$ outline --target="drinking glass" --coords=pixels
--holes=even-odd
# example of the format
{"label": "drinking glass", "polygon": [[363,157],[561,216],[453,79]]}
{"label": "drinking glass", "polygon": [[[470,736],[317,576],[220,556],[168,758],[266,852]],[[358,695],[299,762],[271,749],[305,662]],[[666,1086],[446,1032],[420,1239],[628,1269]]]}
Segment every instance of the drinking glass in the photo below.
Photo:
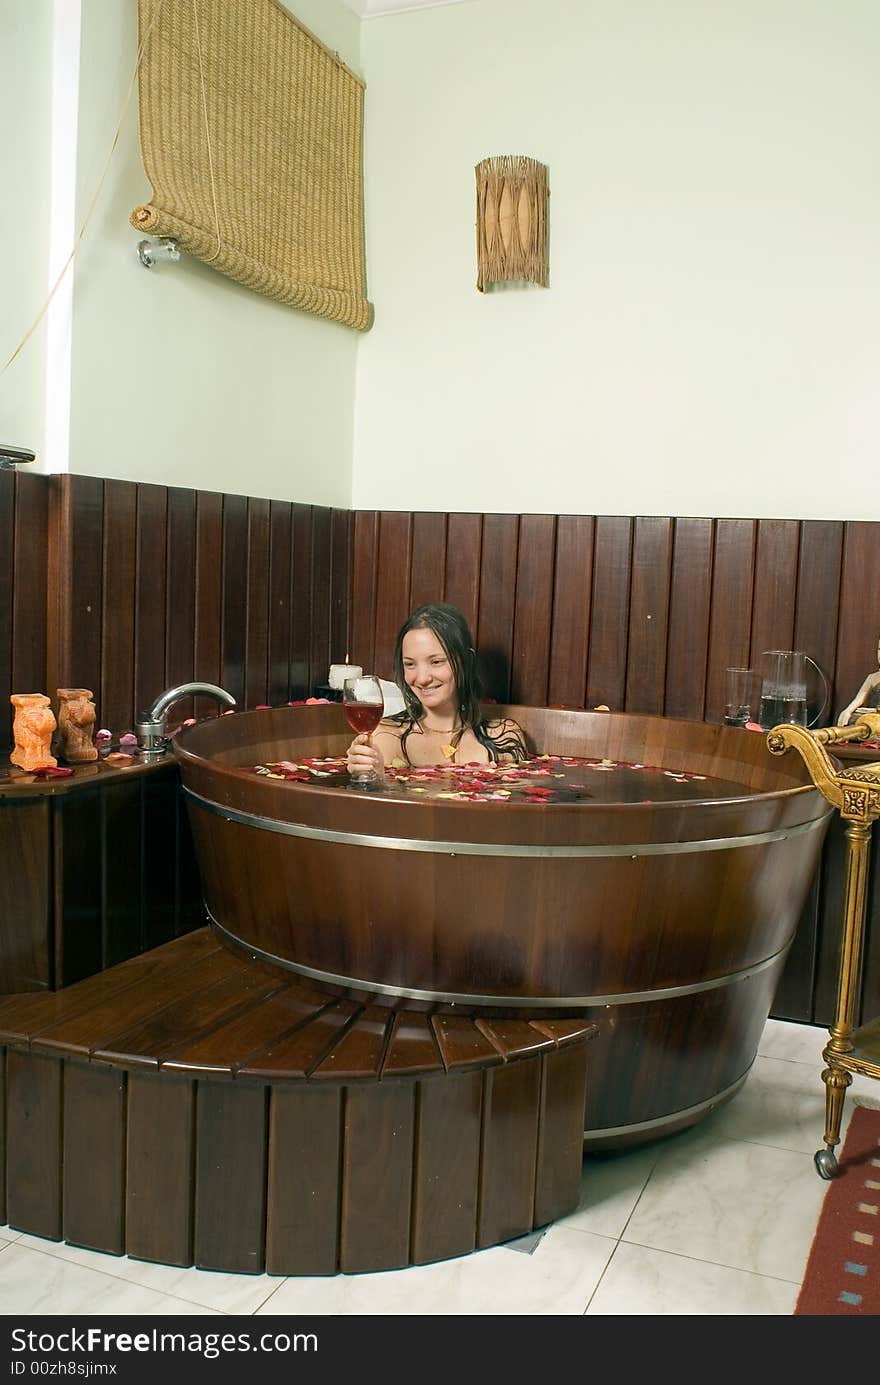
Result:
{"label": "drinking glass", "polygon": [[757,722],[761,697],[762,683],[761,673],[756,669],[737,667],[729,667],[725,670],[724,691],[724,724],[742,727],[748,722]]}
{"label": "drinking glass", "polygon": [[[367,742],[371,743],[372,733],[379,724],[384,714],[384,700],[379,679],[371,674],[361,674],[354,677],[346,678],[343,683],[343,701],[344,713],[351,729],[357,734],[367,733]],[[379,778],[374,771],[365,771],[349,776],[352,783],[368,784]]]}

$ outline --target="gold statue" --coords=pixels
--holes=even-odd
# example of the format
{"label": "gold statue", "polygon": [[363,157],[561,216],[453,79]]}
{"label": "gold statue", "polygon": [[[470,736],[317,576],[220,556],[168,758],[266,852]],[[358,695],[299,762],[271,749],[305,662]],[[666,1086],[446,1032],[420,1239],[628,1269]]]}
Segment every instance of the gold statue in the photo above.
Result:
{"label": "gold statue", "polygon": [[69,763],[82,763],[98,760],[98,751],[92,742],[92,734],[96,716],[91,690],[80,688],[58,688],[57,695],[59,705],[58,724],[61,739],[60,754]]}
{"label": "gold statue", "polygon": [[837,726],[848,726],[851,720],[858,720],[863,712],[876,712],[880,706],[880,641],[878,641],[877,657],[878,669],[866,677],[854,698],[840,714],[837,719]]}

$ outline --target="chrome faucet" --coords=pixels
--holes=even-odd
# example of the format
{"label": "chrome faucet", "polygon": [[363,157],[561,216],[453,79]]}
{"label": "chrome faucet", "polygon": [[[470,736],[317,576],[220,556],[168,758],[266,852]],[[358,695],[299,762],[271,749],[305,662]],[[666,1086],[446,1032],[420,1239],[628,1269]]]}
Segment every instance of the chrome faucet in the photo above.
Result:
{"label": "chrome faucet", "polygon": [[147,712],[141,714],[135,725],[138,742],[137,753],[147,757],[164,753],[168,746],[168,738],[165,731],[165,720],[167,712],[172,705],[183,697],[196,696],[212,697],[222,704],[234,709],[237,705],[234,697],[222,688],[214,684],[199,682],[191,682],[174,687],[162,693]]}

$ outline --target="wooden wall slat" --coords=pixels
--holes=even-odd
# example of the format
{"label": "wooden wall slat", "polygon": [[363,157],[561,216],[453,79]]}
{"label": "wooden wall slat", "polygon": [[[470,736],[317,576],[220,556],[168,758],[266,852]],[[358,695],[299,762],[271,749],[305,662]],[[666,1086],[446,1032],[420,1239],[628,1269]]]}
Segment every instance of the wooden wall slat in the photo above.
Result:
{"label": "wooden wall slat", "polygon": [[759,520],[756,527],[755,564],[749,665],[763,672],[765,661],[762,657],[765,651],[793,649],[800,526],[796,520]]}
{"label": "wooden wall slat", "polygon": [[345,663],[350,642],[351,592],[351,573],[353,518],[351,512],[334,508],[331,512],[331,594],[329,663]]}
{"label": "wooden wall slat", "polygon": [[394,647],[397,633],[410,611],[410,568],[412,556],[412,516],[404,512],[381,512],[379,518],[378,574],[376,590],[375,641],[372,671],[382,678],[392,679]]}
{"label": "wooden wall slat", "polygon": [[330,632],[332,589],[331,561],[332,557],[332,511],[326,507],[314,506],[312,513],[312,596],[309,614],[311,634],[310,643],[310,667],[308,691],[311,696],[316,686],[327,682],[330,662]]}
{"label": "wooden wall slat", "polygon": [[840,710],[852,700],[866,675],[877,668],[877,649],[880,620],[876,599],[880,586],[880,526],[867,522],[848,522],[844,528],[836,668],[836,682],[837,696],[835,710]]}
{"label": "wooden wall slat", "polygon": [[117,737],[132,730],[137,710],[134,703],[137,484],[128,481],[106,480],[104,486],[103,565],[103,611],[100,686],[95,687],[97,726],[110,729]]}
{"label": "wooden wall slat", "polygon": [[664,706],[673,538],[673,522],[670,518],[640,517],[634,522],[625,707],[628,711],[663,715]]}
{"label": "wooden wall slat", "polygon": [[311,666],[311,620],[313,575],[312,554],[312,506],[295,503],[293,507],[292,528],[290,689],[290,699],[301,699],[310,695]]}
{"label": "wooden wall slat", "polygon": [[68,1062],[64,1070],[63,1125],[63,1236],[67,1243],[119,1255],[125,1252],[124,1203],[124,1166],[126,1073],[112,1067],[84,1062]]}
{"label": "wooden wall slat", "polygon": [[702,518],[679,518],[674,521],[674,528],[666,672],[665,709],[668,716],[702,719],[705,709],[714,539],[714,521]]}
{"label": "wooden wall slat", "polygon": [[[12,708],[9,700],[11,693],[34,690],[13,687],[12,639],[14,583],[13,578],[15,543],[15,507],[16,473],[11,470],[0,470],[0,753],[7,754],[12,745]],[[45,544],[41,548],[45,573]]]}
{"label": "wooden wall slat", "polygon": [[270,505],[269,527],[268,650],[268,678],[267,701],[274,706],[288,702],[290,695],[291,590],[291,576],[292,504],[273,500]]}
{"label": "wooden wall slat", "polygon": [[[165,669],[163,689],[181,685],[194,679],[194,664],[196,585],[196,492],[181,488],[170,488],[168,492],[166,570]],[[188,698],[180,700],[169,708],[167,726],[172,729],[194,713],[193,700]]]}
{"label": "wooden wall slat", "polygon": [[153,484],[138,484],[135,643],[135,708],[138,713],[147,709],[167,686],[165,675],[165,654],[167,489]]}
{"label": "wooden wall slat", "polygon": [[[48,493],[41,477],[24,474],[16,477],[15,500],[15,531],[13,580],[12,669],[16,684],[9,692],[48,691],[54,702],[55,687],[47,687],[46,645],[47,577],[44,547],[48,541]],[[90,620],[86,638],[87,644],[93,628]]]}
{"label": "wooden wall slat", "polygon": [[446,572],[447,520],[446,514],[418,512],[413,515],[411,572],[409,601],[411,609],[426,604],[444,600]]}
{"label": "wooden wall slat", "polygon": [[587,516],[559,516],[557,521],[552,628],[548,690],[548,703],[578,708],[585,706],[592,586],[594,520]]}
{"label": "wooden wall slat", "polygon": [[246,702],[246,669],[248,546],[247,497],[227,494],[224,498],[223,517],[221,646],[221,684],[243,707]]}
{"label": "wooden wall slat", "polygon": [[503,702],[510,699],[512,649],[516,587],[516,574],[519,532],[519,517],[515,515],[484,515],[480,571],[479,614],[475,634],[480,674],[487,697]]}
{"label": "wooden wall slat", "polygon": [[[48,594],[50,609],[56,612],[55,637],[47,652],[47,692],[54,701],[57,686],[81,686],[96,691],[100,688],[101,637],[102,621],[103,481],[75,474],[52,478],[59,486],[61,502],[54,514],[64,533],[53,532],[52,539],[64,553],[68,567],[66,573],[58,572],[54,590]],[[158,611],[158,624],[161,631],[164,611]],[[22,477],[21,482],[37,480]]]}
{"label": "wooden wall slat", "polygon": [[724,670],[730,666],[748,666],[750,655],[750,634],[754,581],[754,561],[756,520],[723,519],[716,521],[705,716],[708,721],[719,721],[723,718],[724,695]]}
{"label": "wooden wall slat", "polygon": [[556,517],[551,515],[523,515],[520,519],[513,640],[511,662],[511,696],[514,701],[534,705],[545,705],[548,699],[556,528]]}
{"label": "wooden wall slat", "polygon": [[[843,536],[843,523],[828,521],[803,521],[798,558],[797,599],[793,648],[804,650],[814,658],[831,682],[830,701],[823,719],[831,722],[853,694],[842,698],[834,687],[837,642]],[[813,714],[820,715],[818,707]]]}
{"label": "wooden wall slat", "polygon": [[478,624],[481,562],[483,535],[483,517],[479,514],[457,514],[448,515],[446,557],[446,579],[444,600],[458,608],[465,617],[471,630],[476,636]]}
{"label": "wooden wall slat", "polygon": [[248,559],[246,637],[246,706],[251,707],[268,703],[268,639],[269,617],[270,539],[270,504],[268,500],[250,498],[248,502]]}
{"label": "wooden wall slat", "polygon": [[379,546],[379,517],[376,511],[356,512],[354,519],[352,565],[352,608],[350,654],[352,662],[366,669],[374,668],[377,570]]}
{"label": "wooden wall slat", "polygon": [[625,701],[627,648],[631,575],[633,521],[630,517],[600,516],[595,522],[592,616],[588,660],[587,705],[591,707],[604,704],[614,711],[623,711]]}
{"label": "wooden wall slat", "polygon": [[[223,496],[219,493],[199,491],[196,503],[196,586],[194,676],[198,680],[221,685],[222,598]],[[203,699],[196,699],[195,714],[201,716],[217,708]]]}

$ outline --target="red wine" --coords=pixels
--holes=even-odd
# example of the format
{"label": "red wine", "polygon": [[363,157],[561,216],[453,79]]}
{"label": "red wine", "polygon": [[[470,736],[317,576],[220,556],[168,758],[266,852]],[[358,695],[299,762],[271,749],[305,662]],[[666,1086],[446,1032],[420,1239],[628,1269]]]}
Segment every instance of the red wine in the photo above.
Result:
{"label": "red wine", "polygon": [[360,702],[343,704],[346,718],[351,728],[358,734],[366,732],[372,732],[379,724],[384,714],[384,703],[375,703]]}

